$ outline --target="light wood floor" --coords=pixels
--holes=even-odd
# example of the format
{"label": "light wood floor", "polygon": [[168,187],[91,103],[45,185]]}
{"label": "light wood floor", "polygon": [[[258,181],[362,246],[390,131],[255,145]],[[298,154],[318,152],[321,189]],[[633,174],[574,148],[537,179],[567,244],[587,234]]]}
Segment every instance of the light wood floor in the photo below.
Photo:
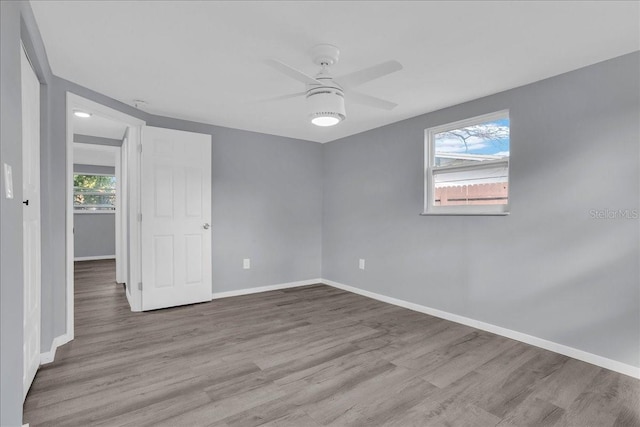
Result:
{"label": "light wood floor", "polygon": [[76,263],[75,340],[59,349],[54,363],[41,367],[25,403],[24,420],[33,426],[44,425],[289,426],[313,427],[321,425],[464,426],[527,425],[550,426],[639,426],[639,380],[495,335],[321,285],[229,298],[206,303],[145,313],[130,313],[121,285],[115,285],[113,261]]}

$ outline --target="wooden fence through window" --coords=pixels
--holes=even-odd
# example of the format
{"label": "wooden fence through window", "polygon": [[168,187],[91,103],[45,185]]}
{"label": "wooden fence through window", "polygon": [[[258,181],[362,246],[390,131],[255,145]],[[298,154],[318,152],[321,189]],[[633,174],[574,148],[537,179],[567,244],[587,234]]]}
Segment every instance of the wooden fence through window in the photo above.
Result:
{"label": "wooden fence through window", "polygon": [[435,206],[472,205],[488,205],[507,204],[508,200],[508,183],[491,183],[489,184],[477,184],[469,185],[440,187],[435,189]]}

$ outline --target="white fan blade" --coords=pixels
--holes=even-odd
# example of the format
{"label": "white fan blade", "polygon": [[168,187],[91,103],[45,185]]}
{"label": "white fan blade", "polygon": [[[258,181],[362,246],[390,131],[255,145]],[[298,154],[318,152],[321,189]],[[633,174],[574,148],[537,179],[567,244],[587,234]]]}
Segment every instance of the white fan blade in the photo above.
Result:
{"label": "white fan blade", "polygon": [[398,104],[368,95],[363,94],[359,92],[349,91],[346,96],[347,102],[352,101],[352,102],[377,108],[386,110],[390,110],[394,109]]}
{"label": "white fan blade", "polygon": [[273,59],[265,60],[265,64],[269,65],[275,69],[292,78],[306,84],[318,85],[323,83],[310,76],[292,67],[277,60]]}
{"label": "white fan blade", "polygon": [[354,72],[334,79],[339,84],[344,88],[356,87],[357,86],[386,75],[400,70],[403,68],[401,64],[394,60],[390,60],[377,65]]}
{"label": "white fan blade", "polygon": [[260,103],[265,102],[277,101],[292,98],[304,96],[306,95],[306,92],[299,92],[297,93],[289,94],[276,97],[275,97],[264,99],[259,100]]}

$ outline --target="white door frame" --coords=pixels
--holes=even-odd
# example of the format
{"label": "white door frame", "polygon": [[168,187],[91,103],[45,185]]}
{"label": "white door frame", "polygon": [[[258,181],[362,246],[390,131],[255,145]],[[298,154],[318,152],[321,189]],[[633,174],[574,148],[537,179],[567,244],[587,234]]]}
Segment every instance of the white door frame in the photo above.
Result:
{"label": "white door frame", "polygon": [[[127,186],[130,191],[136,189],[139,184],[139,157],[137,149],[140,139],[141,129],[145,122],[144,121],[70,92],[66,92],[66,155],[66,223],[66,334],[61,344],[74,339],[74,253],[73,220],[73,111],[77,109],[90,111],[103,117],[129,125],[128,161],[128,181]],[[129,211],[130,229],[129,243],[131,247],[129,254],[131,258],[129,276],[127,280],[127,287],[132,289],[130,303],[133,311],[140,311],[141,303],[141,295],[136,286],[131,285],[138,282],[139,272],[138,246],[139,234],[137,218],[139,210],[137,202],[138,191],[130,195]]]}
{"label": "white door frame", "polygon": [[115,170],[117,178],[116,183],[116,199],[115,226],[116,232],[115,245],[116,267],[116,283],[126,283],[127,279],[127,265],[128,263],[126,251],[126,235],[127,222],[125,216],[127,209],[126,196],[125,186],[122,185],[127,183],[126,165],[123,153],[127,150],[128,127],[122,144],[117,150]]}
{"label": "white door frame", "polygon": [[21,210],[23,214],[23,269],[25,273],[23,280],[23,306],[24,310],[22,322],[23,354],[23,391],[22,396],[24,401],[40,365],[41,341],[41,207],[40,163],[41,153],[40,144],[41,140],[40,129],[40,82],[25,48],[21,44],[20,75],[21,73],[22,127],[21,149],[22,153],[22,176],[21,201],[27,204]]}

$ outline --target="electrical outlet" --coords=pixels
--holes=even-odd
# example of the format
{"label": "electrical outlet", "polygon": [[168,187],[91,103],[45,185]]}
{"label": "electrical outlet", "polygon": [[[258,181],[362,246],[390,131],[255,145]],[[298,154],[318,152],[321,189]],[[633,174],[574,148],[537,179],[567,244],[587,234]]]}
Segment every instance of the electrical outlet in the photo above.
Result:
{"label": "electrical outlet", "polygon": [[359,269],[364,270],[365,270],[365,259],[359,259]]}
{"label": "electrical outlet", "polygon": [[251,260],[247,258],[248,259],[243,259],[243,269],[250,269],[251,265]]}

